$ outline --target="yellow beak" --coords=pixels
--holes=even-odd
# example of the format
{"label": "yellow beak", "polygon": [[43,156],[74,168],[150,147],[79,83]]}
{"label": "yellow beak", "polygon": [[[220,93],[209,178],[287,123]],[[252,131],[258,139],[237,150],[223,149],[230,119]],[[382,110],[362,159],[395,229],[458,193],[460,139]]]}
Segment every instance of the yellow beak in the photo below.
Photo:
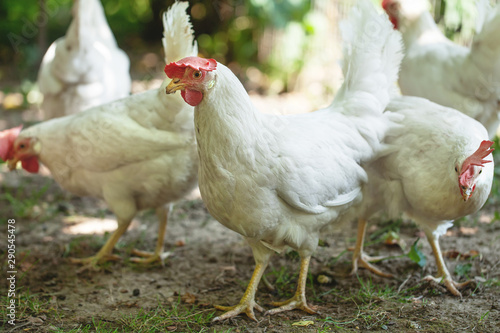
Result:
{"label": "yellow beak", "polygon": [[470,187],[465,190],[463,190],[462,195],[464,202],[466,202],[471,196],[473,187]]}
{"label": "yellow beak", "polygon": [[10,160],[7,163],[7,165],[10,171],[12,171],[16,169],[17,168],[17,164],[19,160],[15,158]]}
{"label": "yellow beak", "polygon": [[185,84],[184,83],[180,83],[180,79],[176,78],[174,78],[168,85],[165,90],[167,95],[175,92],[178,90],[182,90],[185,88]]}

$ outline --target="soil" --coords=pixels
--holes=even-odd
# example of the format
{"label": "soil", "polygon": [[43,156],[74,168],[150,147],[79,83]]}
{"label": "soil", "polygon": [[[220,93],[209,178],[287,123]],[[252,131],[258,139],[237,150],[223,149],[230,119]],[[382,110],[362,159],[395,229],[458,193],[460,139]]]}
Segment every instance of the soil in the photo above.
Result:
{"label": "soil", "polygon": [[[225,228],[209,215],[196,191],[188,198],[176,204],[170,215],[164,249],[170,253],[163,265],[140,267],[128,261],[132,248],[153,251],[156,243],[157,221],[153,212],[143,212],[137,217],[114,251],[124,259],[104,266],[101,270],[77,273],[78,267],[69,262],[69,257],[86,257],[96,253],[115,228],[114,217],[101,200],[75,196],[59,188],[49,175],[29,175],[22,171],[7,173],[4,165],[0,176],[0,240],[1,272],[7,272],[7,219],[16,219],[16,289],[19,299],[16,326],[11,326],[3,316],[0,329],[6,332],[65,332],[69,331],[166,332],[322,332],[330,331],[419,332],[500,332],[500,223],[493,218],[496,207],[492,200],[479,214],[458,222],[441,240],[442,249],[447,253],[447,266],[457,280],[474,279],[475,283],[463,291],[463,298],[452,296],[446,289],[436,283],[423,282],[422,278],[436,272],[436,265],[425,238],[412,223],[406,222],[399,224],[400,244],[404,245],[406,253],[417,238],[422,237],[419,245],[428,260],[423,269],[409,259],[399,245],[390,245],[378,240],[366,247],[367,253],[398,257],[379,262],[377,267],[396,276],[391,279],[379,277],[363,269],[358,270],[358,276],[348,276],[351,255],[347,248],[354,245],[355,225],[346,227],[343,233],[325,236],[311,262],[307,293],[308,301],[316,306],[319,314],[312,315],[296,310],[272,316],[257,313],[257,323],[242,315],[213,325],[209,320],[222,312],[213,308],[213,304],[236,305],[243,294],[254,267],[251,249],[239,235]],[[293,251],[274,256],[265,276],[276,289],[272,291],[261,282],[256,300],[268,310],[272,301],[285,300],[294,293],[299,263],[298,255]],[[4,116],[6,127],[14,125],[13,119],[31,119],[16,112]],[[398,223],[387,222],[370,226],[370,235]],[[305,320],[313,322],[309,327],[292,325]],[[2,297],[7,294],[6,283],[2,281]]]}

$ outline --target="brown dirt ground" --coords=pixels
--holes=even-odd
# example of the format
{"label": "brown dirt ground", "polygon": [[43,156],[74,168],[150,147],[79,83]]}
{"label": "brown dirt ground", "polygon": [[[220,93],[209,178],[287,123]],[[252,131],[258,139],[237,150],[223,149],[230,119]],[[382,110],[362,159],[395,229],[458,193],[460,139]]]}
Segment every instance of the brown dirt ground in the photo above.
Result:
{"label": "brown dirt ground", "polygon": [[[212,304],[233,305],[239,301],[250,278],[254,263],[250,248],[240,236],[222,226],[209,215],[196,192],[189,199],[179,202],[171,212],[164,249],[171,252],[164,265],[144,268],[135,266],[128,261],[132,247],[152,251],[155,247],[157,224],[155,216],[150,212],[141,212],[114,251],[124,257],[123,261],[108,265],[98,272],[76,273],[77,267],[69,263],[68,257],[88,257],[98,250],[114,227],[113,216],[101,200],[74,196],[62,190],[49,176],[29,175],[22,171],[7,173],[4,168],[0,175],[0,244],[1,272],[7,272],[7,218],[16,218],[17,293],[21,296],[16,327],[12,327],[2,318],[0,331],[55,332],[80,331],[153,332],[322,332],[328,331],[421,332],[500,332],[500,222],[490,222],[496,208],[492,203],[476,216],[459,222],[441,241],[443,250],[455,250],[462,255],[476,250],[479,255],[465,259],[446,259],[451,273],[459,265],[472,264],[468,277],[481,277],[476,287],[465,290],[462,299],[451,296],[442,286],[422,282],[421,278],[437,271],[430,248],[424,238],[420,243],[428,261],[423,270],[407,258],[396,258],[377,263],[380,268],[396,275],[395,279],[380,278],[361,268],[358,278],[344,276],[350,269],[350,256],[345,249],[354,244],[355,226],[349,226],[344,233],[327,236],[311,262],[307,294],[309,302],[317,306],[320,314],[310,315],[297,310],[268,317],[257,312],[258,323],[241,316],[212,325],[209,320],[215,311]],[[261,283],[256,300],[267,309],[271,301],[287,299],[294,291],[299,261],[294,251],[274,256],[265,276],[279,290],[271,292]],[[399,246],[389,246],[380,241],[366,248],[368,253],[396,256],[403,254]],[[400,231],[401,238],[409,247],[420,234],[410,223],[402,223]],[[10,193],[21,202],[33,202],[32,207],[23,210],[6,200],[5,193]],[[315,323],[308,327],[298,327],[291,324],[309,319]],[[326,275],[331,281],[325,285],[317,282],[318,275]],[[141,314],[145,315],[139,325],[131,322]],[[372,233],[383,228],[382,224],[369,227]],[[6,284],[2,282],[1,296],[6,295]],[[19,115],[9,114],[7,124]],[[37,193],[42,187],[47,190],[37,198]],[[30,304],[28,296],[38,301]],[[90,224],[91,231],[83,230]]]}

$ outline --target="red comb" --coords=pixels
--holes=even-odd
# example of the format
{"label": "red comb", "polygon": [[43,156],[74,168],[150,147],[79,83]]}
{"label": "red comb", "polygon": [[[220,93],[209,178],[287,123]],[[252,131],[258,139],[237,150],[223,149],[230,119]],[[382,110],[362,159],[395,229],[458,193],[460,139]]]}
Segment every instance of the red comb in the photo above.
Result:
{"label": "red comb", "polygon": [[393,1],[391,0],[383,0],[381,4],[382,8],[385,9],[386,9],[386,7]]}
{"label": "red comb", "polygon": [[494,151],[494,149],[489,147],[495,142],[488,140],[483,140],[480,145],[478,149],[471,155],[465,159],[462,165],[461,174],[465,172],[469,167],[473,165],[478,166],[484,166],[485,163],[489,163],[493,161],[482,159],[484,158]]}
{"label": "red comb", "polygon": [[195,70],[202,70],[211,71],[215,70],[217,66],[217,62],[213,59],[206,59],[193,56],[189,56],[191,57],[186,57],[176,62],[171,63],[166,65],[164,70],[166,74],[169,78],[181,78],[184,74],[185,68],[190,67]]}
{"label": "red comb", "polygon": [[13,150],[13,145],[15,140],[18,136],[23,127],[21,124],[20,126],[2,131],[0,133],[0,157],[4,162],[12,158]]}

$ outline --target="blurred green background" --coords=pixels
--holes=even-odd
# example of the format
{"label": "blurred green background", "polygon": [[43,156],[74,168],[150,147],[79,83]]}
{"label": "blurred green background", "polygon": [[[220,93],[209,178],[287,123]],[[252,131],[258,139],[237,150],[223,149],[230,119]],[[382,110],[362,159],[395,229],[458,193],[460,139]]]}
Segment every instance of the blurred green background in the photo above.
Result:
{"label": "blurred green background", "polygon": [[[336,63],[339,57],[340,41],[336,27],[338,21],[344,18],[349,8],[356,1],[348,0],[189,0],[192,21],[202,56],[211,57],[229,65],[246,84],[248,89],[261,93],[270,94],[311,89],[317,94],[334,93],[336,84],[332,78],[339,75]],[[0,88],[3,92],[18,91],[24,92],[34,89],[39,63],[48,46],[56,39],[64,35],[71,19],[72,0],[1,0],[0,5]],[[134,80],[148,80],[162,75],[163,62],[161,47],[162,27],[161,14],[172,4],[174,0],[102,0],[109,24],[120,46],[131,58],[131,73]],[[433,0],[432,2],[435,18],[449,37],[467,45],[473,35],[475,18],[475,5],[473,0]],[[331,75],[323,73],[322,66],[327,69],[331,67]],[[307,63],[317,63],[316,67],[307,68]],[[314,80],[323,84],[314,86]],[[378,6],[381,1],[373,0]]]}

